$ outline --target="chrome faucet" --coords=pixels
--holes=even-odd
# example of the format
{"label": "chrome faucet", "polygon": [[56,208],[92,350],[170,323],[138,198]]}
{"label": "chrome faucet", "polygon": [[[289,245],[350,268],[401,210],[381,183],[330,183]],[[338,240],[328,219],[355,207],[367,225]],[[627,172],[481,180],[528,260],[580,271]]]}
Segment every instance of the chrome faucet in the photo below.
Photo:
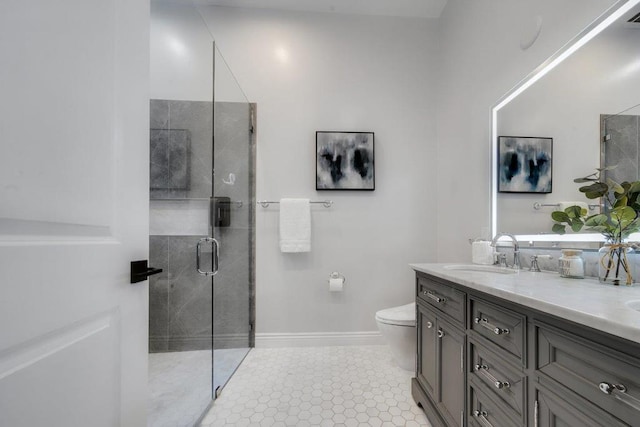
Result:
{"label": "chrome faucet", "polygon": [[498,240],[502,237],[509,237],[513,242],[514,254],[513,263],[512,267],[517,270],[521,270],[521,266],[519,254],[520,254],[518,241],[514,235],[507,233],[498,233],[493,237],[491,244],[492,247],[496,247]]}

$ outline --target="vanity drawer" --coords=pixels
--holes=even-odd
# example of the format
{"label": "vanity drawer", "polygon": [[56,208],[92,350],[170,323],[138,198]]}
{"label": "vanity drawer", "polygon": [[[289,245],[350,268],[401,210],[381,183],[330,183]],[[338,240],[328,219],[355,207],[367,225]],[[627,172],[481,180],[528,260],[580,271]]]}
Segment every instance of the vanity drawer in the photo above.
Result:
{"label": "vanity drawer", "polygon": [[466,294],[446,284],[429,279],[423,276],[417,276],[417,297],[431,306],[442,312],[446,313],[454,319],[460,322],[464,322],[465,302],[465,298]]}
{"label": "vanity drawer", "polygon": [[488,394],[485,393],[471,381],[469,389],[469,404],[470,410],[468,414],[468,425],[480,427],[518,427],[522,425],[522,422],[518,423],[510,418],[506,414],[499,406],[496,402],[490,399]]}
{"label": "vanity drawer", "polygon": [[526,316],[503,307],[495,305],[479,299],[471,299],[471,308],[470,329],[492,342],[525,365],[526,320]]}
{"label": "vanity drawer", "polygon": [[495,396],[511,408],[520,419],[524,419],[526,400],[526,377],[523,372],[513,367],[497,355],[470,339],[471,357],[470,377],[474,377],[476,381],[485,384],[492,391]]}
{"label": "vanity drawer", "polygon": [[627,423],[637,425],[640,418],[640,361],[615,350],[575,336],[569,332],[536,321],[536,370],[565,386],[577,394]]}
{"label": "vanity drawer", "polygon": [[[629,427],[629,424],[623,422],[589,402],[559,388],[555,387],[553,389],[556,393],[542,386],[536,386],[534,393],[538,405],[537,410],[537,417],[535,415],[536,410],[534,409],[534,420],[535,427],[557,427],[561,426],[600,427]],[[639,425],[634,422],[633,426]],[[535,423],[535,418],[537,418],[537,423]]]}

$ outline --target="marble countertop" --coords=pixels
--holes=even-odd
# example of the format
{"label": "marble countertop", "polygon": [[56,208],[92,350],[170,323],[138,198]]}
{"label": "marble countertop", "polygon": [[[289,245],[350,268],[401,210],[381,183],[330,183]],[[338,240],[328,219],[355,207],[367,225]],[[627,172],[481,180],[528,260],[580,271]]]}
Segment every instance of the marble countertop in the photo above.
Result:
{"label": "marble countertop", "polygon": [[546,313],[560,317],[640,344],[640,313],[626,305],[627,301],[640,301],[640,286],[615,286],[601,283],[596,279],[575,279],[561,278],[556,272],[539,272],[535,273],[523,270],[515,274],[501,274],[489,272],[454,270],[448,270],[444,267],[451,264],[409,264],[415,271],[422,272],[463,285],[469,288],[489,294]]}

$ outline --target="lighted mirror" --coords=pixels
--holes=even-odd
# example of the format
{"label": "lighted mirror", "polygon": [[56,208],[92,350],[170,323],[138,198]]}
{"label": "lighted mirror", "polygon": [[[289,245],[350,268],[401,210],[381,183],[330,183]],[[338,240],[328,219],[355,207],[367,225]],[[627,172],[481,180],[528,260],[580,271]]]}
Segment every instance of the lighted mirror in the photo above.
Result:
{"label": "lighted mirror", "polygon": [[[590,174],[605,163],[618,165],[616,178],[622,181],[638,180],[638,121],[640,98],[640,22],[628,22],[640,13],[640,0],[628,0],[619,2],[501,99],[492,112],[492,147],[493,151],[492,178],[492,233],[507,232],[518,235],[519,240],[536,241],[570,241],[596,242],[604,240],[600,234],[586,233],[559,235],[550,233],[553,225],[550,213],[564,203],[582,202],[592,214],[601,210],[600,200],[588,200],[578,190],[579,186],[573,180]],[[545,144],[543,153],[515,161],[515,155],[498,157],[501,144],[503,150],[513,150],[515,141],[520,141],[529,152],[542,153],[537,144]],[[538,183],[543,169],[538,163],[552,163],[549,185],[533,185],[505,186],[505,180]],[[549,139],[553,143],[549,152]],[[537,169],[528,167],[536,163]],[[636,119],[636,128],[631,124]]]}

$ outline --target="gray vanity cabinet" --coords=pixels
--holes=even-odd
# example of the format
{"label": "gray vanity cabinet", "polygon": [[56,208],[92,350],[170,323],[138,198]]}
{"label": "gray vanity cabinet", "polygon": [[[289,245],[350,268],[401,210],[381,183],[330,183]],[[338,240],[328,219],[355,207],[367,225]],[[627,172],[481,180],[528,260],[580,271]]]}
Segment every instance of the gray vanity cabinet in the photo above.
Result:
{"label": "gray vanity cabinet", "polygon": [[418,271],[416,282],[417,332],[417,371],[412,383],[412,396],[425,411],[433,427],[472,426],[487,427],[640,426],[640,343],[632,342],[537,311]]}

